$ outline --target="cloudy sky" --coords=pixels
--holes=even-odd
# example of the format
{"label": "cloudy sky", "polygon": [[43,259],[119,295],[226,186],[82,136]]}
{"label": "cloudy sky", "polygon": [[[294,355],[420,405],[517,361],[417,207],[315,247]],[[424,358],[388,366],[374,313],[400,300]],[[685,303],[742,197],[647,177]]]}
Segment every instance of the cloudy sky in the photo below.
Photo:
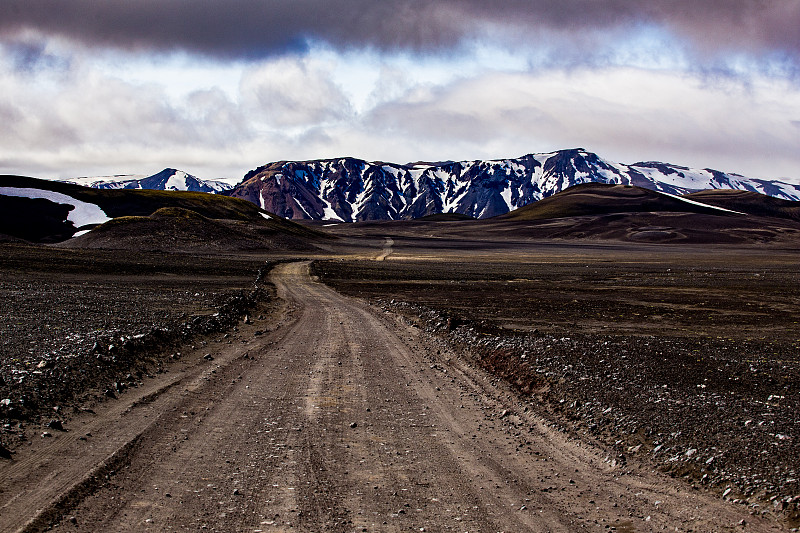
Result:
{"label": "cloudy sky", "polygon": [[275,160],[350,156],[395,162],[512,157],[580,146],[618,163],[658,160],[695,167],[709,167],[754,177],[800,182],[800,0],[515,0],[149,0],[1,0],[0,19],[0,172],[53,178],[127,173],[152,174],[170,165],[204,178],[240,179],[247,170]]}

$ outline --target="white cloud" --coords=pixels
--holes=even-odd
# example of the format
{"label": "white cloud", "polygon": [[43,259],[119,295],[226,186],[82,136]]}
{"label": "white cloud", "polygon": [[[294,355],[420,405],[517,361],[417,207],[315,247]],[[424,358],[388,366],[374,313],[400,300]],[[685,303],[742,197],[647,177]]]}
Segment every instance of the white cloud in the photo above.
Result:
{"label": "white cloud", "polygon": [[155,172],[166,166],[185,166],[191,171],[203,166],[213,177],[239,167],[242,155],[236,148],[250,133],[248,123],[237,104],[219,89],[195,90],[177,101],[168,95],[168,78],[164,84],[127,82],[88,62],[75,61],[69,72],[56,76],[32,78],[29,74],[16,72],[0,62],[0,90],[7,100],[0,108],[4,133],[0,148],[0,172],[59,177],[96,173],[106,174]]}
{"label": "white cloud", "polygon": [[659,159],[681,164],[708,167],[760,177],[792,176],[800,180],[800,157],[796,149],[796,131],[788,117],[800,113],[800,91],[787,82],[763,79],[744,84],[709,85],[684,73],[627,68],[592,69],[587,68],[567,72],[552,70],[533,73],[489,74],[455,82],[432,90],[420,91],[376,107],[364,119],[375,136],[387,131],[397,138],[415,138],[428,148],[419,157],[431,158],[494,157],[513,156],[528,152],[582,146],[612,160],[631,162],[643,159]]}
{"label": "white cloud", "polygon": [[241,84],[241,95],[242,105],[257,119],[272,127],[287,127],[292,128],[305,127],[347,119],[352,113],[350,101],[339,86],[333,80],[334,64],[307,58],[286,57],[267,62],[244,73]]}
{"label": "white cloud", "polygon": [[382,57],[328,52],[301,57],[289,56],[248,65],[211,69],[205,78],[198,66],[178,61],[155,62],[149,71],[126,72],[128,64],[71,57],[59,71],[20,71],[0,53],[0,129],[0,172],[57,177],[93,174],[152,173],[170,165],[204,177],[239,178],[248,170],[274,160],[350,156],[391,161],[496,158],[581,146],[611,160],[630,163],[650,159],[740,173],[751,177],[800,179],[800,155],[796,148],[800,102],[800,89],[789,81],[754,74],[745,83],[734,77],[712,78],[673,68],[542,66],[523,71],[521,63],[501,57],[493,69],[491,55],[486,49],[478,59],[461,58],[420,60],[416,65],[408,56]]}

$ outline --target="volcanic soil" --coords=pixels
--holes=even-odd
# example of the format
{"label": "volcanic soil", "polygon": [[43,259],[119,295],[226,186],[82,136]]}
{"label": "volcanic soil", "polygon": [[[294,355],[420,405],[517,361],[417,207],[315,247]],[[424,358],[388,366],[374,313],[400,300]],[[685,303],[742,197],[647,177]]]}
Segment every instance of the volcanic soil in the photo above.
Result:
{"label": "volcanic soil", "polygon": [[124,252],[2,244],[3,338],[0,395],[3,420],[0,468],[0,531],[40,531],[55,527],[81,531],[154,531],[206,529],[220,531],[769,531],[797,528],[800,389],[799,259],[792,227],[776,222],[766,245],[724,222],[737,244],[711,244],[697,233],[662,244],[637,243],[630,233],[541,239],[537,221],[432,221],[397,224],[357,224],[322,227],[338,237],[284,251],[220,253],[209,247],[191,254],[142,252],[139,241]]}
{"label": "volcanic soil", "polygon": [[400,313],[476,365],[505,380],[570,435],[602,441],[614,451],[607,456],[609,463],[642,460],[698,489],[721,495],[756,513],[776,512],[797,526],[800,461],[798,414],[800,408],[800,255],[795,248],[710,245],[659,245],[604,241],[537,242],[511,239],[479,247],[472,241],[463,246],[445,238],[425,240],[420,235],[394,235],[392,252],[384,262],[335,260],[315,263],[314,274],[342,293],[367,300],[389,312]]}

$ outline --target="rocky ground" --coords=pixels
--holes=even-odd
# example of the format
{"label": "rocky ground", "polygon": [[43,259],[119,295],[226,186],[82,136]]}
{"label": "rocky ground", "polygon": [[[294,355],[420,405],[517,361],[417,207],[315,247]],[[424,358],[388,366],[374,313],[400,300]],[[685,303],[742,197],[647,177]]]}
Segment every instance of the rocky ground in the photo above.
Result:
{"label": "rocky ground", "polygon": [[796,267],[778,253],[769,260],[723,250],[702,260],[687,261],[676,255],[637,257],[629,250],[610,250],[603,259],[571,257],[538,262],[490,262],[439,263],[395,260],[387,264],[327,262],[315,265],[316,273],[340,291],[364,297],[388,310],[400,312],[493,373],[506,379],[538,406],[546,407],[557,424],[569,431],[603,441],[616,451],[606,459],[615,464],[636,456],[698,487],[705,487],[756,512],[779,511],[796,527],[800,505],[800,419],[800,315]]}
{"label": "rocky ground", "polygon": [[266,272],[264,262],[253,259],[208,258],[161,254],[115,254],[106,252],[60,251],[42,247],[6,246],[0,256],[0,314],[3,318],[0,340],[0,445],[12,450],[21,442],[39,433],[60,428],[62,419],[75,409],[85,408],[140,384],[144,377],[162,372],[165,352],[174,347],[170,358],[180,358],[179,346],[188,342],[205,342],[204,335],[229,329],[259,301],[269,298],[268,287],[256,291],[254,283],[259,271]]}
{"label": "rocky ground", "polygon": [[187,349],[183,358],[170,364],[169,370],[98,406],[94,412],[76,414],[51,439],[37,438],[0,463],[0,530],[35,532],[65,527],[71,531],[297,531],[301,532],[406,531],[547,531],[569,533],[586,531],[769,532],[789,529],[775,519],[695,489],[635,461],[613,463],[611,448],[566,432],[542,416],[542,409],[513,392],[505,381],[486,372],[448,348],[445,341],[394,314],[336,292],[309,276],[308,263],[294,262],[273,268],[270,278],[281,301],[275,311],[242,323],[228,335],[217,333],[206,346]]}
{"label": "rocky ground", "polygon": [[[265,339],[262,317],[254,316],[252,325],[235,325],[257,306],[261,314],[273,295],[264,258],[67,250],[6,244],[0,252],[0,422],[0,452],[14,463],[44,442],[60,443],[62,421],[105,410],[107,398],[131,396],[172,376],[169,369],[189,361],[167,362],[189,349],[193,364],[225,356],[251,369],[252,378],[260,380],[264,400],[289,393],[256,366],[262,364],[310,399],[308,405],[336,407],[345,395],[356,402],[337,414],[356,412],[370,386],[377,399],[399,384],[398,397],[414,393],[412,377],[432,369],[435,376],[479,366],[516,389],[536,416],[543,412],[555,430],[608,449],[603,468],[613,472],[644,462],[685,481],[687,491],[703,489],[732,501],[746,515],[779,514],[790,528],[800,527],[800,442],[800,273],[797,251],[779,249],[549,243],[540,247],[507,242],[488,250],[479,242],[427,242],[415,249],[396,237],[365,245],[378,260],[337,259],[313,263],[312,274],[342,293],[364,298],[384,311],[385,321],[398,312],[426,335],[401,350],[399,338],[389,349],[372,346],[392,336],[383,326],[365,330],[366,310],[311,283],[297,272],[283,281],[285,292],[299,291],[288,310],[304,327],[275,329],[276,339]],[[227,423],[224,446],[238,446],[237,431],[257,441],[261,432],[251,433],[252,420],[234,419],[246,403],[256,420],[263,420],[236,365],[216,377],[214,394],[237,393],[241,398],[212,417],[213,424],[194,434],[195,446],[183,450],[195,462],[197,476],[209,467],[195,449],[211,446],[206,437]],[[476,440],[485,422],[530,430],[521,412],[496,408],[464,433],[456,402],[470,396],[454,388],[439,404],[442,423],[478,446],[467,471],[478,472],[506,438],[491,432]],[[310,500],[349,491],[349,484],[311,472],[303,475],[317,486]],[[334,433],[294,444],[305,453],[342,444]],[[170,455],[176,425],[171,421],[153,437]],[[398,350],[397,375],[389,376],[376,358]],[[213,412],[217,396],[180,397],[181,388],[173,391],[175,402],[198,401]],[[106,518],[105,506],[114,504],[113,486],[90,515],[99,522]],[[332,397],[318,380],[324,367],[342,388]],[[528,445],[523,440],[498,449],[510,462]],[[433,378],[424,388],[430,402],[446,389],[445,383]],[[441,462],[423,455],[403,466],[403,473],[424,461],[433,470]],[[165,409],[182,421],[201,410],[195,405],[184,410]],[[354,386],[352,374],[369,365],[371,378]],[[397,412],[386,413],[387,435],[396,435]],[[300,332],[315,339],[298,338],[291,349],[279,337]],[[329,502],[320,500],[312,510],[328,521]],[[360,471],[363,457],[355,455],[343,475]],[[356,429],[362,423],[335,419],[330,427]],[[627,516],[649,520],[636,503],[631,503]],[[594,476],[585,484],[598,490],[611,481]],[[251,354],[281,352],[277,359],[252,359]],[[421,345],[429,352],[423,368],[416,359]],[[331,472],[341,470],[340,456],[326,463]],[[508,483],[499,467],[491,484]],[[212,378],[200,366],[196,370],[203,384]],[[99,416],[113,428],[118,415]],[[186,464],[186,456],[169,463],[173,469]],[[402,439],[417,441],[411,425]],[[153,471],[144,452],[142,472]],[[80,441],[77,432],[66,432],[64,439]],[[593,510],[598,499],[586,494],[586,502]],[[633,501],[638,495],[635,485],[628,486]],[[565,509],[577,500],[564,496]],[[375,444],[367,434],[362,446]],[[138,422],[150,424],[146,412]]]}

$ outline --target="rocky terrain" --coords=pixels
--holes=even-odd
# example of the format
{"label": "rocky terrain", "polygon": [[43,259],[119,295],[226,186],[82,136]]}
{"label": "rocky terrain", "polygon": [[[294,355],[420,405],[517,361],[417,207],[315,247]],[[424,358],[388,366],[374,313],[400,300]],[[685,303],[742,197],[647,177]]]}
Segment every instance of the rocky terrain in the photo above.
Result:
{"label": "rocky terrain", "polygon": [[[156,191],[101,191],[60,184],[45,197],[14,197],[44,210],[71,235],[86,216],[104,215],[89,232],[54,244],[27,244],[11,235],[0,247],[0,420],[0,523],[37,531],[68,523],[82,530],[191,528],[199,524],[226,532],[263,526],[338,531],[401,524],[403,528],[453,529],[452,519],[470,530],[598,530],[760,531],[798,528],[798,414],[800,407],[799,225],[794,204],[743,192],[696,193],[707,202],[698,203],[632,186],[583,184],[501,217],[483,221],[452,213],[415,220],[300,225],[277,218],[249,202],[212,195]],[[275,273],[277,289],[265,281],[271,265],[287,260]]]}
{"label": "rocky terrain", "polygon": [[716,249],[713,253],[679,257],[665,252],[624,246],[601,249],[586,244],[583,249],[529,251],[525,261],[502,256],[487,260],[466,249],[461,253],[476,260],[438,263],[401,260],[414,251],[395,248],[394,259],[383,263],[318,263],[314,272],[342,292],[366,298],[387,310],[401,313],[467,357],[512,384],[537,407],[547,407],[555,424],[573,433],[604,441],[616,451],[606,458],[613,465],[637,457],[699,487],[705,487],[757,513],[778,510],[798,526],[800,455],[797,415],[800,410],[800,333],[796,291],[787,288],[796,283],[798,274],[792,254],[765,258],[735,250]]}
{"label": "rocky terrain", "polygon": [[165,371],[63,422],[63,429],[48,427],[49,437],[33,437],[0,464],[0,530],[43,531],[61,528],[79,531],[179,530],[248,531],[531,531],[587,532],[602,531],[750,531],[756,533],[788,529],[778,513],[733,504],[630,460],[623,462],[610,448],[588,438],[577,438],[546,419],[542,408],[511,391],[506,383],[398,316],[336,292],[310,277],[307,262],[296,261],[276,267],[269,276],[282,303],[275,312],[243,321],[227,334],[216,333],[206,345],[187,346],[182,359],[165,364]]}
{"label": "rocky terrain", "polygon": [[229,258],[224,260],[186,256],[139,253],[121,257],[113,252],[87,251],[68,252],[7,244],[0,255],[0,314],[3,318],[0,346],[0,417],[4,422],[0,435],[1,444],[12,449],[38,431],[40,421],[61,420],[71,415],[73,409],[84,408],[140,384],[144,377],[160,373],[169,359],[180,358],[181,346],[191,342],[203,342],[204,335],[230,330],[249,311],[268,300],[269,293],[255,289],[254,283],[259,271],[266,272],[263,261]]}

